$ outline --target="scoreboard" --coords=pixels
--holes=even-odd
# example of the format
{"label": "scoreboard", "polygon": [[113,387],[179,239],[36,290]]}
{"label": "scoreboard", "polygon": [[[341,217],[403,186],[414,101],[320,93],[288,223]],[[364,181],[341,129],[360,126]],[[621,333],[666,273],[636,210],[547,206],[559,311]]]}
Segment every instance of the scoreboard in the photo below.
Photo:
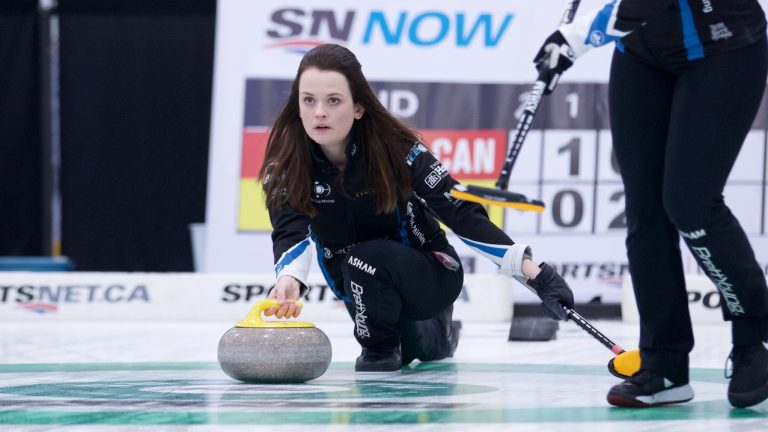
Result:
{"label": "scoreboard", "polygon": [[[621,281],[628,273],[624,243],[626,228],[623,185],[613,151],[605,83],[562,83],[551,95],[544,97],[530,131],[511,172],[509,190],[543,201],[546,207],[543,213],[524,212],[500,207],[487,207],[492,220],[516,241],[531,244],[536,259],[550,261],[572,286],[579,302],[595,298],[609,302],[620,302]],[[421,134],[425,143],[453,177],[463,183],[494,187],[509,145],[512,141],[530,85],[499,84],[397,82],[371,82],[381,101],[389,110]],[[241,233],[268,233],[271,229],[255,174],[261,166],[269,127],[289,92],[290,80],[248,79],[246,86],[238,224]],[[757,248],[759,261],[768,260],[768,248],[757,240],[766,239],[766,147],[767,111],[763,105],[752,130],[748,135],[725,190],[726,201]],[[495,265],[477,257],[454,237],[452,242],[462,256],[467,272],[496,272]],[[687,274],[700,272],[690,256],[685,256]],[[529,294],[518,286],[516,296],[525,300]]]}
{"label": "scoreboard", "polygon": [[[538,234],[623,235],[626,228],[623,189],[619,169],[613,153],[607,105],[607,84],[564,83],[543,100],[528,136],[512,170],[509,189],[543,201],[547,208],[542,214],[490,208],[493,220],[510,234]],[[374,82],[374,87],[383,103],[394,113],[420,132],[426,144],[452,176],[463,183],[493,187],[500,171],[508,145],[512,142],[519,117],[530,86],[524,85],[391,82]],[[264,219],[254,182],[262,158],[269,126],[289,91],[290,81],[248,80],[243,139],[242,197],[239,229],[244,230],[270,230],[269,221]],[[726,189],[726,201],[749,235],[765,236],[766,142],[766,110],[762,108],[754,127],[746,139]]]}

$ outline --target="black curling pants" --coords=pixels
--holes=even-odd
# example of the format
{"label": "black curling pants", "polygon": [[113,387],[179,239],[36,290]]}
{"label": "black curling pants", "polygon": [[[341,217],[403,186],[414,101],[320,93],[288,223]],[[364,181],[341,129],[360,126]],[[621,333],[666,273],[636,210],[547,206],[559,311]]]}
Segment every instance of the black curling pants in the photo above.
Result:
{"label": "black curling pants", "polygon": [[[390,351],[401,345],[404,365],[417,358],[423,361],[442,359],[450,355],[450,343],[448,336],[453,303],[460,293],[463,283],[463,271],[461,267],[449,269],[436,259],[431,252],[418,250],[394,241],[381,239],[363,242],[352,247],[345,257],[341,268],[345,293],[350,301],[345,304],[355,324],[354,335],[362,347],[373,350]],[[446,251],[458,264],[458,259],[453,248]]]}
{"label": "black curling pants", "polygon": [[629,266],[640,316],[640,348],[642,365],[678,383],[688,382],[688,355],[694,343],[679,244],[681,235],[700,266],[721,291],[724,319],[731,321],[734,345],[756,344],[766,337],[764,322],[768,316],[768,296],[766,281],[743,229],[724,202],[723,191],[728,176],[757,112],[766,85],[767,49],[764,40],[745,48],[672,67],[650,65],[618,51],[614,54],[610,77],[609,98],[613,145],[624,182],[628,231],[626,241]]}

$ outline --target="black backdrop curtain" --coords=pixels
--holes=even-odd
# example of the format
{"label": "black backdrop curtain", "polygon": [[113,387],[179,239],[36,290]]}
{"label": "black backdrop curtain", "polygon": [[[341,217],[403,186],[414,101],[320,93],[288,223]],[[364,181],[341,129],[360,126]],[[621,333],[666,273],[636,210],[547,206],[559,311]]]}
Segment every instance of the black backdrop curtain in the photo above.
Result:
{"label": "black backdrop curtain", "polygon": [[43,254],[42,176],[41,117],[40,69],[36,15],[37,0],[1,0],[0,6],[0,256],[16,255],[23,256]]}
{"label": "black backdrop curtain", "polygon": [[88,0],[59,0],[61,71],[60,79],[62,162],[62,252],[76,263],[76,270],[109,271],[190,271],[193,265],[188,223],[204,221],[215,26],[215,0]]}

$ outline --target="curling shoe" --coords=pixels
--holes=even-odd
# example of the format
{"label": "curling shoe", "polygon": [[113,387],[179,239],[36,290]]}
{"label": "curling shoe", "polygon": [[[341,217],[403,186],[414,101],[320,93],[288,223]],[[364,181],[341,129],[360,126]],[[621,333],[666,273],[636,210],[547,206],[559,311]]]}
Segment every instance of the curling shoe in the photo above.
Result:
{"label": "curling shoe", "polygon": [[462,326],[462,322],[459,320],[452,320],[452,313],[454,308],[453,304],[434,318],[444,329],[445,333],[445,342],[447,342],[432,360],[439,360],[453,356],[457,348]]}
{"label": "curling shoe", "polygon": [[360,356],[356,359],[355,368],[355,372],[360,373],[395,373],[399,372],[402,366],[402,360],[399,348],[392,350],[384,350],[368,348],[364,347]]}
{"label": "curling shoe", "polygon": [[760,403],[768,398],[768,350],[764,344],[737,347],[733,348],[728,358],[731,362],[732,370],[730,376],[726,365],[726,377],[731,379],[728,389],[728,399],[731,405],[737,408],[746,408]]}
{"label": "curling shoe", "polygon": [[687,383],[676,384],[661,376],[649,370],[642,369],[627,380],[620,384],[613,386],[608,393],[607,398],[609,404],[620,407],[633,407],[637,408],[663,406],[690,401],[694,396],[693,388]]}
{"label": "curling shoe", "polygon": [[457,348],[461,330],[462,328],[462,322],[458,320],[455,320],[450,323],[448,335],[448,340],[450,344],[450,349],[448,357],[453,357],[454,354]]}

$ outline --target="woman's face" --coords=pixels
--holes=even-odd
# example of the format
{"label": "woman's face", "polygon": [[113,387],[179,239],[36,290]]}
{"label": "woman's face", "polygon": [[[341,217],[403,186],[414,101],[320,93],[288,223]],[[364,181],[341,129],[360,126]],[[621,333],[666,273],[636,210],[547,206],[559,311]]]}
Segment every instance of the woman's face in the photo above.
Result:
{"label": "woman's face", "polygon": [[351,92],[345,76],[338,72],[332,71],[323,71],[316,68],[309,68],[301,74],[299,84],[299,103],[300,115],[305,131],[326,153],[343,154],[354,120],[362,117],[364,110],[359,104],[353,102]]}

